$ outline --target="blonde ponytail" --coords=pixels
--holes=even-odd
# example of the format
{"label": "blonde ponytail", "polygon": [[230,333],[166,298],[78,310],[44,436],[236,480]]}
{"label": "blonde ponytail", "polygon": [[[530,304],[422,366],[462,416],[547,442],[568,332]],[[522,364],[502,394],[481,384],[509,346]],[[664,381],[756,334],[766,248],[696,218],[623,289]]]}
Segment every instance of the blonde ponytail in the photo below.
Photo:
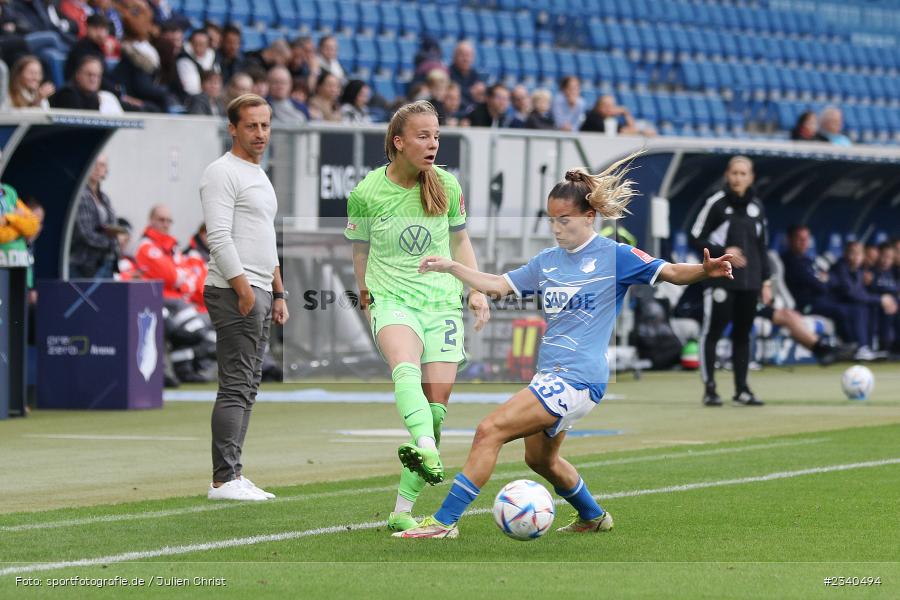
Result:
{"label": "blonde ponytail", "polygon": [[[449,202],[446,190],[439,175],[434,168],[419,172],[418,180],[420,185],[420,196],[424,212],[430,216],[439,216],[448,212]],[[410,116],[418,114],[426,114],[433,115],[437,120],[437,112],[432,104],[424,99],[401,106],[395,113],[389,123],[385,139],[385,153],[389,161],[393,162],[398,154],[394,141],[394,137],[402,135],[407,122]]]}

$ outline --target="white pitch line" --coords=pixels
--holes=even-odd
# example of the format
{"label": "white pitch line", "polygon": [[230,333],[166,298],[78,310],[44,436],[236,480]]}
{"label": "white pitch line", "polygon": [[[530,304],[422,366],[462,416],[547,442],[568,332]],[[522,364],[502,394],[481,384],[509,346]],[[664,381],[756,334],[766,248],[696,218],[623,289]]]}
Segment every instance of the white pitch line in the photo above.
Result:
{"label": "white pitch line", "polygon": [[200,441],[205,438],[194,437],[174,436],[152,436],[130,435],[113,435],[91,434],[23,434],[22,437],[31,438],[73,440],[108,441]]}
{"label": "white pitch line", "polygon": [[[36,563],[0,569],[0,576],[77,567],[101,565],[165,556],[172,556],[204,551],[246,546],[342,532],[374,529],[384,526],[384,521],[339,525],[321,528],[231,539],[172,547],[168,546],[153,550],[131,552],[101,557],[48,563]],[[634,490],[594,495],[599,500],[603,500],[679,492],[792,478],[802,476],[877,467],[900,464],[900,457],[879,460],[771,473],[764,475],[715,481],[698,482],[657,488]],[[493,509],[483,508],[467,511],[464,517],[489,513]],[[554,504],[562,504],[564,500],[559,499]]]}
{"label": "white pitch line", "polygon": [[[136,520],[177,516],[247,506],[244,502],[205,504],[198,506],[147,512],[110,515],[15,525],[0,526],[0,532],[15,532]],[[825,442],[829,438],[812,438],[805,440],[791,440],[742,446],[672,453],[668,453],[577,463],[578,469],[666,460],[671,460],[736,453],[782,447],[812,444]],[[396,490],[396,485],[364,488],[357,488],[281,497],[277,498],[278,503],[311,500],[357,494],[380,493]],[[513,465],[506,464],[497,469],[494,476],[515,477],[534,475],[531,470],[508,471],[507,468]]]}

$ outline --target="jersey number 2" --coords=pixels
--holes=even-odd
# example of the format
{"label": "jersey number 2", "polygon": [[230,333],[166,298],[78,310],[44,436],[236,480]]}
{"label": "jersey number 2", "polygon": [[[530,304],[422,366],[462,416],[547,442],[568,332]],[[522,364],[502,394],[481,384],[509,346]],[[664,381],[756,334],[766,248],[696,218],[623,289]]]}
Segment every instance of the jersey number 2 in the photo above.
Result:
{"label": "jersey number 2", "polygon": [[445,333],[445,337],[444,344],[450,346],[456,346],[456,340],[452,338],[454,337],[458,330],[458,326],[454,320],[447,319],[444,324],[448,325],[448,329]]}

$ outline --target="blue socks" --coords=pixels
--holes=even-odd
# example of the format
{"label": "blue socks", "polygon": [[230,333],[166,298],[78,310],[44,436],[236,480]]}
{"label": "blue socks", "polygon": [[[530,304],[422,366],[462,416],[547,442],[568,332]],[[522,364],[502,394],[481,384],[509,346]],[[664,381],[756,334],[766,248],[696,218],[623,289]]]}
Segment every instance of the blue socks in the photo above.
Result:
{"label": "blue socks", "polygon": [[575,487],[569,490],[565,490],[558,488],[554,488],[555,492],[573,506],[577,511],[581,519],[586,520],[591,520],[603,515],[605,511],[602,508],[593,497],[584,482],[580,477]]}
{"label": "blue socks", "polygon": [[458,473],[455,478],[451,488],[441,507],[435,515],[436,520],[445,525],[452,525],[457,522],[466,509],[477,497],[481,490],[467,478],[463,473]]}

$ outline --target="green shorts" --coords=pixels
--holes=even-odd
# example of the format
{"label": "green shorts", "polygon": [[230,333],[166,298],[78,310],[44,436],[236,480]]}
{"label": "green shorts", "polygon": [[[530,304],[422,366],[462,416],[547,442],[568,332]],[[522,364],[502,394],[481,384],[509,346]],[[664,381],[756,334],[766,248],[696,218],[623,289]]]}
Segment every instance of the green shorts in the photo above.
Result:
{"label": "green shorts", "polygon": [[464,348],[464,329],[461,308],[436,311],[424,311],[412,308],[402,304],[388,301],[373,302],[369,307],[371,318],[371,330],[377,346],[377,335],[382,328],[389,325],[404,325],[412,329],[423,343],[423,352],[420,359],[422,364],[433,362],[456,362],[461,369],[467,360]]}

